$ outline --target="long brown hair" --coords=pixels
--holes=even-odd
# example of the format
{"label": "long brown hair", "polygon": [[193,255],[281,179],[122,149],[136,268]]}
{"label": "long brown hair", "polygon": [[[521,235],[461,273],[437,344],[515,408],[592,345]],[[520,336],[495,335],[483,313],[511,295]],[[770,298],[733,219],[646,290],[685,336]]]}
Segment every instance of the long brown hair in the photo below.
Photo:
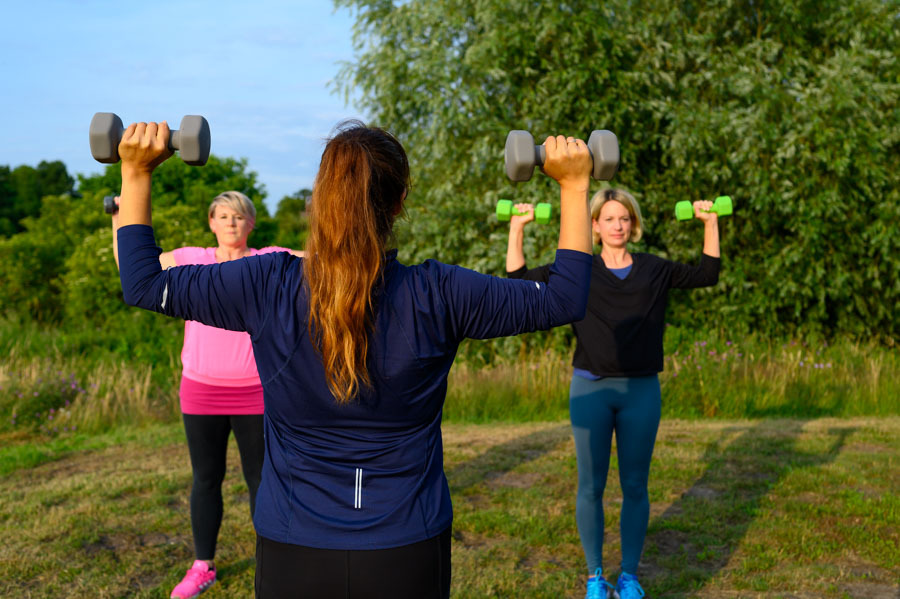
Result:
{"label": "long brown hair", "polygon": [[393,224],[409,184],[409,167],[406,153],[397,139],[383,129],[368,127],[357,121],[348,121],[338,126],[338,132],[326,145],[312,192],[309,220],[310,233],[306,244],[305,277],[309,301],[309,333],[321,355],[327,384],[339,404],[348,403],[363,387],[372,387],[366,360],[373,321],[373,290],[381,281],[384,252],[391,237]]}

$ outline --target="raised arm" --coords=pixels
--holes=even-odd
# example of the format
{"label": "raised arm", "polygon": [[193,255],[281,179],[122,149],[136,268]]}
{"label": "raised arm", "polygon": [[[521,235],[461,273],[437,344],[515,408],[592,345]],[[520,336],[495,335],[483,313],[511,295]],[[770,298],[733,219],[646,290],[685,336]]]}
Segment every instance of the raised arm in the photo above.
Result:
{"label": "raised arm", "polygon": [[[112,224],[112,243],[114,259],[118,270],[119,267],[118,246],[118,235],[119,223],[118,212],[113,213],[111,218]],[[176,266],[176,262],[174,256],[174,252],[163,252],[159,257],[160,264],[162,269],[165,269]],[[118,206],[120,196],[116,196],[115,201]]]}
{"label": "raised arm", "polygon": [[[590,230],[590,215],[588,209],[589,176],[592,163],[586,145],[582,140],[571,137],[551,136],[544,141],[547,155],[543,170],[560,184],[561,208],[560,231],[558,249],[572,249],[590,254],[592,250]],[[529,204],[517,204],[516,209],[521,215],[511,216],[506,262],[507,273],[517,271],[526,264],[523,250],[524,230],[525,226],[534,219],[534,208]]]}
{"label": "raised arm", "polygon": [[167,143],[170,133],[167,122],[160,123],[132,123],[124,132],[119,147],[119,154],[122,160],[122,188],[120,197],[119,226],[138,224],[152,226],[150,201],[151,193],[151,178],[153,170],[172,155],[172,151],[168,149]]}
{"label": "raised arm", "polygon": [[720,251],[719,232],[716,213],[711,211],[713,204],[711,201],[695,201],[693,205],[695,217],[703,222],[704,226],[704,236],[703,253],[709,256],[716,258],[720,258]]}
{"label": "raised arm", "polygon": [[555,137],[549,137],[545,140],[546,158],[543,168],[544,172],[557,181],[560,186],[560,230],[558,248],[578,251],[590,255],[592,251],[591,222],[588,204],[589,183],[592,164],[591,155],[584,140],[559,135]]}
{"label": "raised arm", "polygon": [[507,272],[513,272],[521,268],[526,264],[523,249],[524,232],[525,226],[530,222],[534,220],[534,208],[529,204],[515,204],[517,215],[515,214],[510,217],[510,225],[507,254],[506,259],[506,268]]}

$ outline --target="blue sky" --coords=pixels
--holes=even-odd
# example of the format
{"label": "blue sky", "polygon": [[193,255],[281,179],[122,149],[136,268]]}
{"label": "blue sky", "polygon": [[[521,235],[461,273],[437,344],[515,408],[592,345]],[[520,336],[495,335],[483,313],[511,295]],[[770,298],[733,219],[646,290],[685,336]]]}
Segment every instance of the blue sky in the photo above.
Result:
{"label": "blue sky", "polygon": [[0,164],[13,167],[23,164],[36,165],[42,160],[63,160],[71,174],[101,172],[102,166],[91,158],[88,142],[88,126],[94,112],[116,112],[126,123],[142,120],[166,120],[176,129],[185,114],[201,114],[210,121],[213,154],[246,159],[268,191],[267,203],[272,211],[280,198],[312,183],[325,138],[340,119],[363,116],[328,86],[340,70],[340,62],[353,60],[351,33],[354,16],[346,9],[335,10],[329,0],[277,0],[237,1],[157,0],[149,2],[84,0],[33,0],[3,3],[3,34],[0,38],[0,117],[4,140],[0,147]]}

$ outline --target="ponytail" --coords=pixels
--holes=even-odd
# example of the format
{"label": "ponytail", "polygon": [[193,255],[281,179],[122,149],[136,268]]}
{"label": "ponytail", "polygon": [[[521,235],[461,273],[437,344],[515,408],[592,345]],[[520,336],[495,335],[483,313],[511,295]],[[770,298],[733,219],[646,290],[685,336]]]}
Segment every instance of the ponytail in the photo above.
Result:
{"label": "ponytail", "polygon": [[321,356],[329,389],[340,404],[348,403],[364,387],[371,388],[371,381],[366,360],[373,323],[373,291],[381,283],[384,251],[392,235],[392,227],[409,183],[409,168],[406,154],[399,142],[385,131],[352,121],[339,126],[339,132],[326,145],[312,193],[309,222],[310,232],[306,247],[305,276],[309,301],[309,334]]}

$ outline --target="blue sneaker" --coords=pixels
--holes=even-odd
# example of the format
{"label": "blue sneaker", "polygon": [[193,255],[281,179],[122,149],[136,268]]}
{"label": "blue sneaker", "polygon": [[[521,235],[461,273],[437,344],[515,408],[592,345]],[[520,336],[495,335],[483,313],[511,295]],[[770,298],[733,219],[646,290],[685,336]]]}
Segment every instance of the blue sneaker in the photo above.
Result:
{"label": "blue sneaker", "polygon": [[606,581],[602,575],[602,571],[599,567],[592,576],[588,577],[585,599],[619,599],[619,596],[612,585]]}
{"label": "blue sneaker", "polygon": [[619,577],[617,581],[616,590],[620,599],[639,599],[644,597],[645,593],[638,581],[636,576],[623,572]]}

